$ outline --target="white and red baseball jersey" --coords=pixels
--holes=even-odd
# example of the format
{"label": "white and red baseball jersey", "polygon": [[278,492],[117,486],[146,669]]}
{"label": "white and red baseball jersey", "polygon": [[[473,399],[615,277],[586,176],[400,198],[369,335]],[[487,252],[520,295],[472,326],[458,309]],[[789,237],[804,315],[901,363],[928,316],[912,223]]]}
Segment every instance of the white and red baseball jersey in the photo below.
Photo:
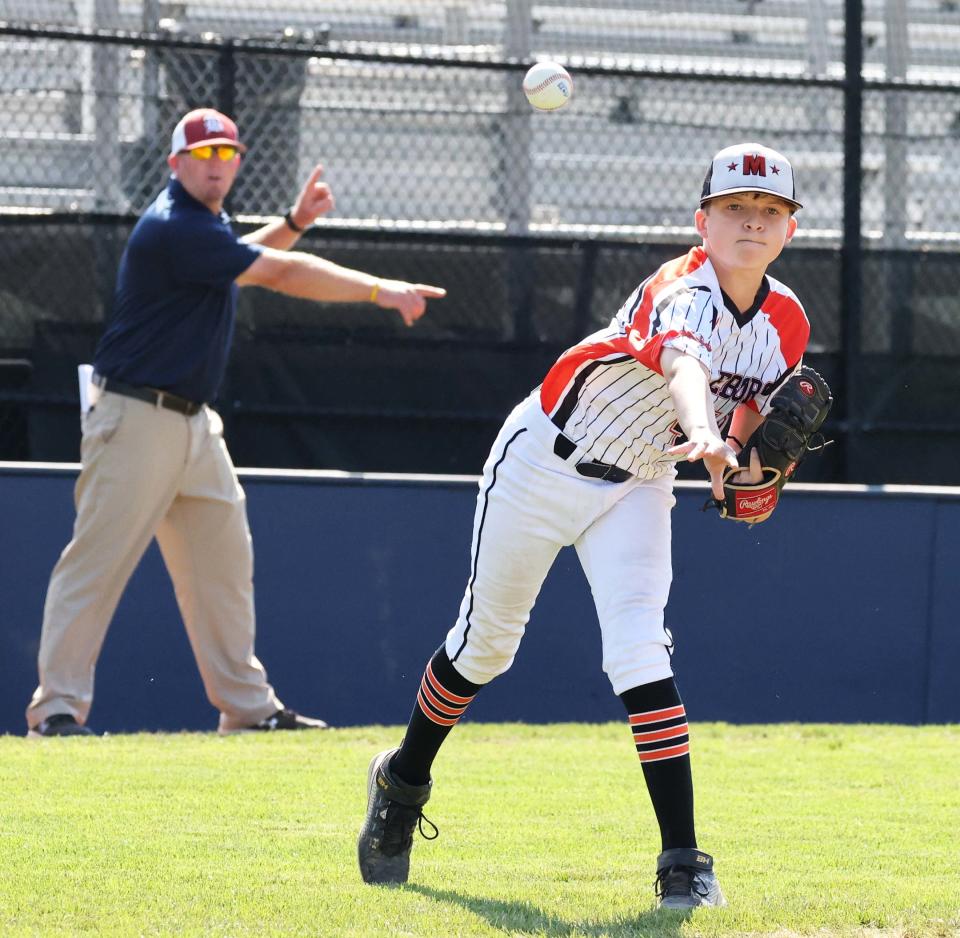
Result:
{"label": "white and red baseball jersey", "polygon": [[683,437],[660,366],[660,356],[664,348],[673,348],[697,358],[710,373],[718,426],[725,434],[736,407],[742,403],[764,414],[773,391],[799,366],[809,338],[809,324],[801,303],[788,287],[767,275],[752,307],[741,314],[722,290],[704,248],[695,247],[682,257],[664,264],[629,296],[608,327],[593,334],[565,352],[550,369],[540,389],[541,406],[562,434],[596,460],[622,468],[645,480],[671,472],[671,464],[663,459],[665,451]]}

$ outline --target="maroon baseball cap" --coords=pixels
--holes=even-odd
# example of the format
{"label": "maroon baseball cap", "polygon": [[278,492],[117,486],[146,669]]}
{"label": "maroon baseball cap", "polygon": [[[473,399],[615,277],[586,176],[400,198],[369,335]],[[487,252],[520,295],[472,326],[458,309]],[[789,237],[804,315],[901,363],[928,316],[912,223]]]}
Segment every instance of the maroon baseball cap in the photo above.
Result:
{"label": "maroon baseball cap", "polygon": [[202,146],[223,144],[236,146],[241,153],[246,152],[246,146],[240,142],[237,126],[232,119],[212,108],[199,108],[191,111],[182,117],[174,129],[171,140],[171,155]]}

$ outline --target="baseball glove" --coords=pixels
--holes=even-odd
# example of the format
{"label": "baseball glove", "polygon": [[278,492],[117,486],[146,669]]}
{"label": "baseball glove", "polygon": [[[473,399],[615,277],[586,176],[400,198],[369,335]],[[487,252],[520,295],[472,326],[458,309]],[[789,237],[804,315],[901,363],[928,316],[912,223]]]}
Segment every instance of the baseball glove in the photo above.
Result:
{"label": "baseball glove", "polygon": [[[704,509],[716,507],[723,518],[754,524],[767,520],[777,506],[780,493],[808,452],[822,448],[824,442],[819,430],[827,416],[833,401],[829,386],[815,370],[805,365],[787,380],[771,399],[770,412],[744,445],[739,457],[740,468],[729,468],[724,475],[724,499],[709,499]],[[750,453],[756,449],[762,471],[762,480],[755,482],[732,482],[731,478],[750,466]]]}

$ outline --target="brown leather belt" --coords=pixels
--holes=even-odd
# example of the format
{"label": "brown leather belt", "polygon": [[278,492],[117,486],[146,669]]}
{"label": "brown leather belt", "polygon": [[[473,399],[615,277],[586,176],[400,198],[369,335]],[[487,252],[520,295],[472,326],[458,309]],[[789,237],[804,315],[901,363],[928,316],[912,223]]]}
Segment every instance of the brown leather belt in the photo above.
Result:
{"label": "brown leather belt", "polygon": [[189,416],[195,415],[203,408],[203,404],[197,403],[162,390],[145,387],[132,386],[118,380],[98,375],[94,379],[94,383],[102,390],[139,400]]}

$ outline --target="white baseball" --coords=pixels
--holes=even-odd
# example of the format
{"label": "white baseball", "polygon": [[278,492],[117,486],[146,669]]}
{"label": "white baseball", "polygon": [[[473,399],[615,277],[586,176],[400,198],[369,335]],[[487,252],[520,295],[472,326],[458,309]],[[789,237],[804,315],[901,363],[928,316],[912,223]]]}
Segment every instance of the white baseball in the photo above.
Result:
{"label": "white baseball", "polygon": [[523,90],[531,105],[538,110],[548,111],[562,108],[571,97],[573,88],[571,76],[562,66],[554,62],[543,61],[537,63],[529,69],[523,81]]}

